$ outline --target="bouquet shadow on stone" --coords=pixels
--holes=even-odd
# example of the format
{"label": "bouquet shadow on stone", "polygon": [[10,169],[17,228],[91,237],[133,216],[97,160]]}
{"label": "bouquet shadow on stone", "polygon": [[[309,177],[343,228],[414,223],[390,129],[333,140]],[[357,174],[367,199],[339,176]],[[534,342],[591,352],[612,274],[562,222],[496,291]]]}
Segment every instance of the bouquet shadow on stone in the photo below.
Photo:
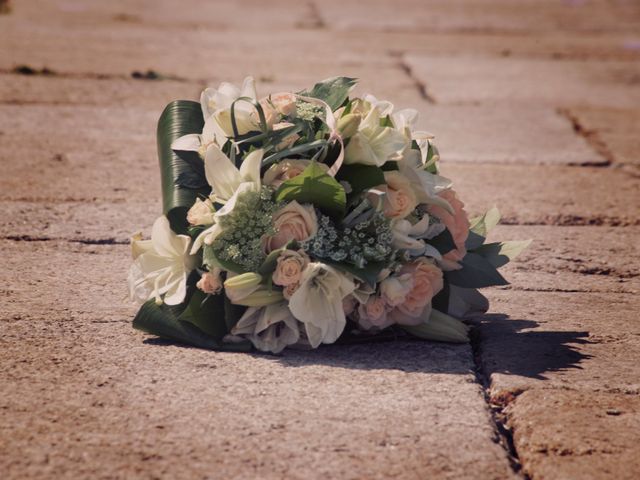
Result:
{"label": "bouquet shadow on stone", "polygon": [[395,110],[392,104],[369,95],[359,98],[349,96],[356,79],[337,77],[322,81],[306,91],[275,93],[259,100],[252,77],[245,79],[242,89],[227,83],[204,91],[199,102],[178,100],[167,105],[158,122],[157,139],[162,183],[163,215],[154,222],[150,240],[135,234],[131,244],[133,261],[128,278],[131,297],[143,304],[133,322],[135,328],[177,342],[213,350],[281,352],[286,347],[315,348],[322,344],[360,342],[406,335],[437,341],[468,342],[468,327],[455,317],[488,310],[488,300],[476,289],[508,283],[497,270],[521,252],[530,242],[484,243],[489,230],[500,221],[496,208],[470,221],[450,181],[438,173],[439,154],[429,133],[413,130],[419,113],[415,109]]}

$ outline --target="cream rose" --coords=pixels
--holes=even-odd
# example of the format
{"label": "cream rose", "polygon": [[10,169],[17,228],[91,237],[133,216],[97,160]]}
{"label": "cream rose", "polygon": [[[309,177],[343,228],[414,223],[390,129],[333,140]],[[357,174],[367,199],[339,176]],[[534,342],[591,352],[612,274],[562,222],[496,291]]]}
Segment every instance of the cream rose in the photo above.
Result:
{"label": "cream rose", "polygon": [[428,212],[440,220],[446,227],[452,235],[456,248],[443,256],[443,259],[449,261],[444,264],[451,269],[459,269],[460,267],[457,262],[461,261],[466,254],[466,249],[465,245],[469,232],[470,225],[466,211],[464,209],[464,204],[458,197],[454,190],[448,189],[438,194],[438,196],[447,201],[454,210],[453,215],[440,206],[432,205],[428,206]]}
{"label": "cream rose", "polygon": [[276,232],[273,236],[266,236],[262,238],[264,253],[269,253],[274,250],[284,247],[287,243],[293,240],[300,241],[307,240],[316,235],[318,228],[317,216],[312,205],[301,205],[296,201],[292,201],[273,215],[273,221]]}
{"label": "cream rose", "polygon": [[409,273],[403,273],[405,274],[390,276],[388,277],[380,283],[380,291],[381,297],[389,307],[395,307],[403,303],[410,292],[413,289],[414,283],[413,275]]}
{"label": "cream rose", "polygon": [[390,314],[394,321],[400,324],[411,325],[416,325],[423,321],[421,317],[427,307],[430,306],[432,298],[443,288],[443,275],[441,270],[437,266],[426,259],[420,258],[409,264],[403,266],[400,271],[400,275],[409,274],[413,279],[413,286],[406,296],[404,302],[398,305]]}
{"label": "cream rose", "polygon": [[294,293],[298,290],[300,286],[300,282],[296,282],[285,286],[283,290],[283,296],[286,300],[290,300]]}
{"label": "cream rose", "polygon": [[212,204],[209,199],[204,200],[204,201],[198,198],[189,210],[187,214],[187,221],[192,225],[210,225],[214,223],[214,216],[215,212]]}
{"label": "cream rose", "polygon": [[215,267],[211,272],[207,272],[203,273],[199,281],[197,282],[196,287],[205,293],[210,294],[218,294],[222,288],[223,284],[220,274],[221,274],[221,269]]}
{"label": "cream rose", "polygon": [[[301,137],[297,133],[293,133],[286,136],[281,142],[276,145],[276,151],[280,151],[290,147]],[[273,131],[277,131],[294,126],[294,124],[287,122],[281,122],[273,125]]]}
{"label": "cream rose", "polygon": [[299,283],[303,271],[309,263],[309,257],[302,251],[284,250],[277,259],[277,265],[272,277],[273,283],[280,286],[287,286],[293,284]]}
{"label": "cream rose", "polygon": [[[285,181],[300,175],[310,164],[312,160],[304,160],[286,159],[271,166],[265,173],[263,179],[263,184],[277,188]],[[326,172],[330,168],[325,164],[317,163],[318,166]]]}
{"label": "cream rose", "polygon": [[418,204],[416,196],[412,188],[409,180],[397,171],[389,171],[384,173],[385,180],[386,184],[377,188],[386,193],[383,202],[383,210],[386,217],[394,219],[400,219],[404,218],[415,209]]}

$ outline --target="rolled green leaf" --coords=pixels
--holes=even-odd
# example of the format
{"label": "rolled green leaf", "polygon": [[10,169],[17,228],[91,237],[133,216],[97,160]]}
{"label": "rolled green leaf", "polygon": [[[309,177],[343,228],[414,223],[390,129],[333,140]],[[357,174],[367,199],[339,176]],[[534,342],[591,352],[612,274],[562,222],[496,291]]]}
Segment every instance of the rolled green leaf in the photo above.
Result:
{"label": "rolled green leaf", "polygon": [[416,326],[402,326],[403,329],[414,336],[428,340],[455,343],[465,343],[469,342],[468,335],[469,328],[462,322],[446,314],[432,308],[429,318],[422,323]]}
{"label": "rolled green leaf", "polygon": [[[183,100],[176,100],[167,105],[160,117],[157,129],[157,139],[158,157],[160,166],[163,203],[163,212],[169,220],[172,230],[179,234],[188,234],[188,223],[186,219],[186,214],[197,198],[209,195],[210,191],[209,186],[198,188],[189,188],[179,183],[185,179],[193,179],[194,169],[190,162],[178,156],[171,148],[173,141],[187,134],[201,133],[204,125],[204,120],[199,102]],[[193,180],[190,185],[198,185]]]}

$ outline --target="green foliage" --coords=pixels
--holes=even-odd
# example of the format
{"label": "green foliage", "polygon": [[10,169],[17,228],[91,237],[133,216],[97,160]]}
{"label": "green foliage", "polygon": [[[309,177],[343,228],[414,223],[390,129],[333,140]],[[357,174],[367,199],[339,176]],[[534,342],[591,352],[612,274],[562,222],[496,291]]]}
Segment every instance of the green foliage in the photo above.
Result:
{"label": "green foliage", "polygon": [[321,209],[333,214],[343,214],[346,206],[346,194],[344,188],[332,177],[323,171],[316,162],[312,162],[301,174],[284,182],[276,191],[275,198],[277,202],[287,202],[295,200],[300,203],[311,203]]}
{"label": "green foliage", "polygon": [[228,330],[226,325],[224,307],[220,310],[220,302],[224,301],[221,295],[217,296],[211,304],[202,303],[204,294],[197,294],[195,287],[191,287],[191,294],[183,304],[175,306],[157,305],[154,300],[150,300],[143,304],[133,321],[133,328],[167,339],[205,349],[231,351],[249,351],[253,348],[249,342],[235,343],[222,343],[221,338]]}
{"label": "green foliage", "polygon": [[492,207],[483,215],[470,220],[470,230],[475,233],[485,238],[486,238],[489,232],[498,224],[501,217],[499,212],[496,207]]}
{"label": "green foliage", "polygon": [[336,176],[337,181],[344,181],[348,182],[352,189],[351,195],[356,195],[365,190],[381,185],[385,183],[384,172],[381,168],[375,166],[371,166],[359,164],[352,164],[350,165],[342,165]]}
{"label": "green foliage", "polygon": [[463,269],[445,272],[445,278],[453,285],[466,288],[480,288],[499,285],[508,285],[507,281],[486,258],[476,253],[470,252],[462,259],[462,263]]}
{"label": "green foliage", "polygon": [[531,240],[526,240],[524,241],[513,241],[494,243],[485,244],[475,249],[475,253],[485,258],[490,264],[496,268],[500,268],[518,256],[531,242]]}
{"label": "green foliage", "polygon": [[328,104],[331,109],[335,111],[338,108],[344,103],[348,96],[350,91],[355,85],[358,79],[346,77],[332,77],[315,84],[311,89],[300,92],[301,95],[322,100]]}
{"label": "green foliage", "polygon": [[431,245],[437,249],[440,254],[444,255],[448,253],[452,250],[456,248],[455,242],[449,230],[445,229],[444,231],[435,237],[426,241]]}
{"label": "green foliage", "polygon": [[189,188],[183,184],[194,186],[194,170],[191,161],[180,157],[171,148],[172,142],[183,135],[202,132],[204,122],[199,102],[179,100],[169,103],[161,115],[157,127],[157,144],[161,175],[163,206],[163,211],[169,220],[172,230],[179,234],[186,234],[188,229],[186,218],[187,212],[199,196],[209,196],[210,190],[208,185],[197,188]]}
{"label": "green foliage", "polygon": [[416,326],[402,326],[402,329],[415,336],[427,340],[457,343],[466,343],[469,341],[468,336],[468,327],[460,321],[450,316],[435,309],[432,309],[428,320]]}

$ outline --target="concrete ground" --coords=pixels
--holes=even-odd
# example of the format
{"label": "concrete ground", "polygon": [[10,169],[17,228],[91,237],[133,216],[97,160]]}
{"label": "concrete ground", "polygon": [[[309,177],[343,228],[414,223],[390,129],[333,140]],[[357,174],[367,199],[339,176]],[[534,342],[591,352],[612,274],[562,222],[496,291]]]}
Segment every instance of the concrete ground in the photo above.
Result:
{"label": "concrete ground", "polygon": [[[640,3],[629,0],[445,1],[406,0],[144,1],[31,0],[0,8],[0,301],[0,476],[4,479],[192,478],[633,479],[640,475],[640,297]],[[248,73],[257,77],[261,93],[305,86],[334,74],[360,77],[360,89],[422,111],[421,125],[438,137],[444,174],[453,178],[472,214],[498,204],[506,219],[494,238],[535,240],[530,248],[504,272],[513,284],[486,291],[492,303],[490,314],[471,320],[476,327],[472,345],[457,346],[418,341],[329,347],[312,352],[287,352],[279,357],[209,352],[160,342],[130,328],[136,308],[125,299],[129,233],[148,228],[160,210],[159,176],[155,151],[155,123],[165,104],[175,98],[197,99],[201,88],[226,80],[238,82]]]}

